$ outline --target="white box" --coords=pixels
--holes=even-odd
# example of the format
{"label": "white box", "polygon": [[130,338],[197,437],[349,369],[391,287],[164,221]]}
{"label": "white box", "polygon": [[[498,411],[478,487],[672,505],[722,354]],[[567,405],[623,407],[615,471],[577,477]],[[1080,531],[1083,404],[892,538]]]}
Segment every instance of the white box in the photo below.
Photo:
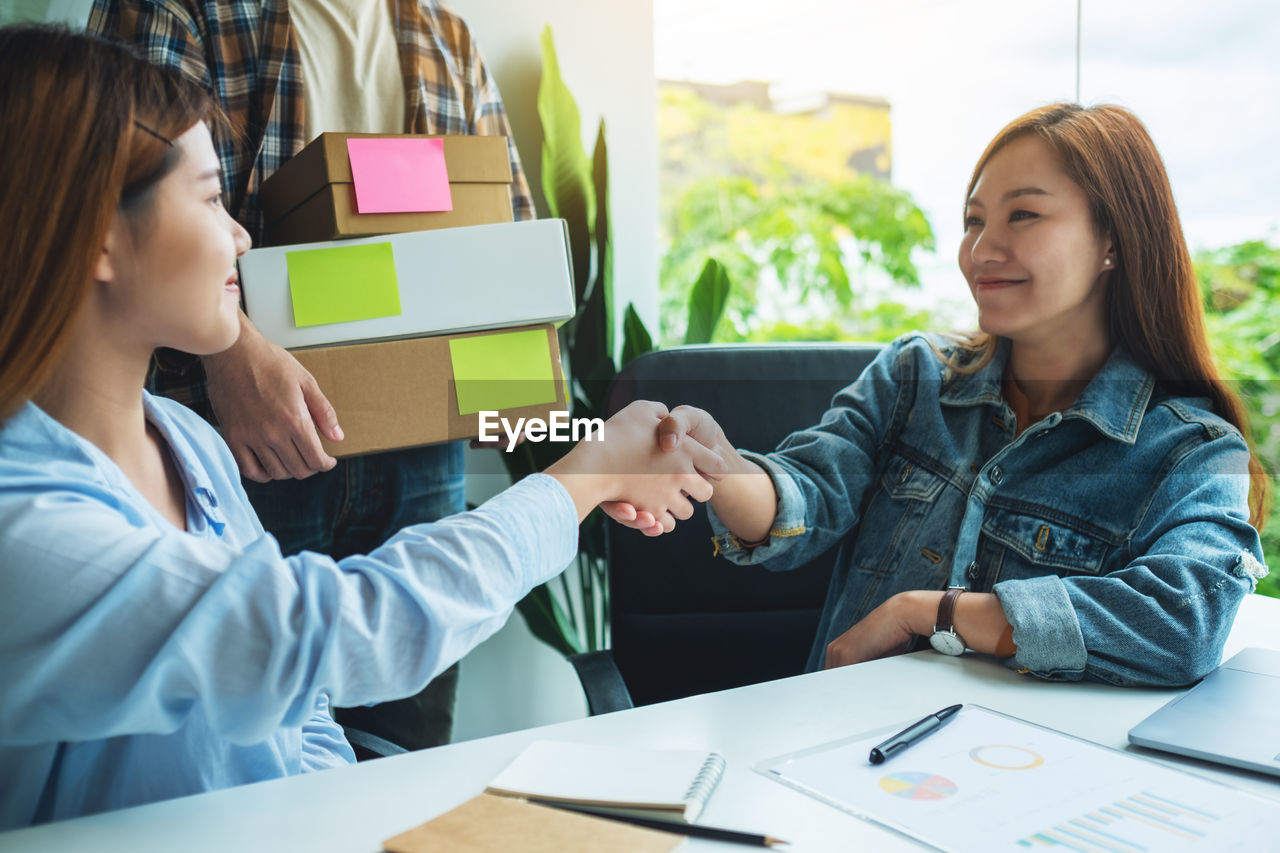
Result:
{"label": "white box", "polygon": [[[562,322],[574,316],[575,302],[567,228],[562,219],[547,219],[384,235],[250,250],[238,260],[247,316],[267,339],[285,348],[317,346]],[[400,315],[300,327],[295,325],[286,256],[290,252],[390,242],[394,258],[401,310]]]}

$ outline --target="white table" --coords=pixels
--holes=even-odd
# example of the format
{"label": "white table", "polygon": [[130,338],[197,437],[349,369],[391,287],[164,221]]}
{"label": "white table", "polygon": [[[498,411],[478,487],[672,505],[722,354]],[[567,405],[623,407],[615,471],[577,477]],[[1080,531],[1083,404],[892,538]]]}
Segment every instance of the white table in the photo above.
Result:
{"label": "white table", "polygon": [[[920,653],[468,742],[344,768],[196,796],[0,835],[0,850],[156,853],[283,851],[374,853],[382,840],[445,811],[476,794],[527,743],[536,738],[715,750],[727,757],[728,769],[700,821],[770,834],[792,841],[792,850],[916,850],[915,845],[759,775],[750,768],[760,760],[911,719],[956,702],[977,703],[1113,747],[1126,748],[1128,729],[1175,695],[1176,691],[1116,688],[1102,685],[1047,683],[1013,673],[991,659],[973,655],[957,658]],[[1226,657],[1247,646],[1280,647],[1280,601],[1250,595],[1241,609],[1226,648]],[[1168,756],[1161,760],[1280,800],[1280,779]],[[714,851],[736,849],[722,843],[690,840],[684,849]]]}

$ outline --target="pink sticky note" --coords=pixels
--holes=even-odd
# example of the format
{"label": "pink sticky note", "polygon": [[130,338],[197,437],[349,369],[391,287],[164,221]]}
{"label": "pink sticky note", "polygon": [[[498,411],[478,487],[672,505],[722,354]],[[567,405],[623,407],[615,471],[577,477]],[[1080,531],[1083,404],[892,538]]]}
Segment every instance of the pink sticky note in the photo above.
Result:
{"label": "pink sticky note", "polygon": [[402,138],[348,138],[347,144],[352,172],[358,213],[423,212],[453,210],[442,139]]}

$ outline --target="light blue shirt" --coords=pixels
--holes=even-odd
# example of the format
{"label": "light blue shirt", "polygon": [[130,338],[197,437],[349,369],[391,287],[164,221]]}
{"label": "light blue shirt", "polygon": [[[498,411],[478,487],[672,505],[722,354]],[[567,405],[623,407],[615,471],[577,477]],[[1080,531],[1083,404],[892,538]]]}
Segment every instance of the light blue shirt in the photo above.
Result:
{"label": "light blue shirt", "polygon": [[544,475],[532,475],[471,513],[404,529],[370,554],[339,560],[307,552],[285,559],[245,498],[234,459],[216,432],[181,404],[144,394],[146,415],[168,442],[186,491],[187,531],[178,530],[157,512],[106,454],[29,403],[0,428],[0,830],[309,771],[353,761],[351,750],[329,713],[329,704],[352,706],[410,695],[501,627],[522,595],[569,564],[578,545],[575,504],[558,482]]}

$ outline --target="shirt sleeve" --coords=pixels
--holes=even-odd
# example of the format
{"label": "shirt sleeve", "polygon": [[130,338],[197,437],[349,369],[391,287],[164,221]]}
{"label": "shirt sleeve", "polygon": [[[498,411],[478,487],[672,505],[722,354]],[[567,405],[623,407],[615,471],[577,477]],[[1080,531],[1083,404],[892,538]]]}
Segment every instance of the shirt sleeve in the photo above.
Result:
{"label": "shirt sleeve", "polygon": [[1248,523],[1249,451],[1240,435],[1232,432],[1189,449],[1159,483],[1131,543],[1132,558],[1123,569],[1103,576],[1046,577],[1000,582],[993,587],[1014,630],[1013,638],[1018,650],[1010,665],[1047,679],[1074,680],[1085,678],[1123,685],[1180,686],[1198,681],[1218,664],[1238,606],[1265,570],[1257,531]]}
{"label": "shirt sleeve", "polygon": [[320,693],[313,716],[301,728],[301,771],[308,772],[356,763],[353,747],[346,739],[341,726],[333,718],[328,696]]}
{"label": "shirt sleeve", "polygon": [[86,28],[91,32],[135,45],[153,63],[179,71],[189,79],[212,91],[213,83],[194,19],[181,6],[173,7],[168,3],[131,0],[94,0]]}
{"label": "shirt sleeve", "polygon": [[772,478],[778,502],[777,511],[766,542],[753,548],[745,547],[708,506],[716,552],[741,565],[759,564],[770,570],[789,570],[804,565],[824,552],[856,525],[864,493],[870,488],[878,471],[877,457],[895,410],[902,408],[901,391],[918,383],[902,381],[901,372],[914,370],[912,358],[900,343],[885,348],[853,383],[838,393],[818,425],[788,435],[775,451],[764,455],[745,452],[741,455],[760,464]]}
{"label": "shirt sleeve", "polygon": [[520,157],[499,90],[486,66],[476,43],[472,39],[470,60],[471,78],[476,90],[476,133],[480,135],[497,135],[506,137],[512,172],[512,181],[510,188],[514,221],[534,219],[537,215]]}
{"label": "shirt sleeve", "polygon": [[[516,222],[538,218],[538,211],[534,210],[534,202],[516,144],[516,138],[507,119],[507,108],[503,104],[498,85],[487,67],[474,38],[468,36],[453,48],[457,51],[466,50],[466,85],[474,94],[474,114],[472,118],[477,136],[507,136],[507,154],[511,160],[511,213]],[[466,27],[458,18],[458,26]]]}
{"label": "shirt sleeve", "polygon": [[4,542],[5,574],[0,612],[0,741],[13,746],[175,731],[198,702],[218,733],[234,743],[258,743],[282,726],[304,726],[315,716],[322,696],[338,705],[358,705],[413,693],[501,626],[525,592],[567,566],[577,546],[577,515],[568,493],[551,477],[533,474],[474,511],[402,530],[373,552],[339,561],[310,552],[283,559],[272,536],[258,536],[242,549],[190,534],[132,525],[105,500],[86,491],[32,484],[29,497],[0,502],[0,541]]}

